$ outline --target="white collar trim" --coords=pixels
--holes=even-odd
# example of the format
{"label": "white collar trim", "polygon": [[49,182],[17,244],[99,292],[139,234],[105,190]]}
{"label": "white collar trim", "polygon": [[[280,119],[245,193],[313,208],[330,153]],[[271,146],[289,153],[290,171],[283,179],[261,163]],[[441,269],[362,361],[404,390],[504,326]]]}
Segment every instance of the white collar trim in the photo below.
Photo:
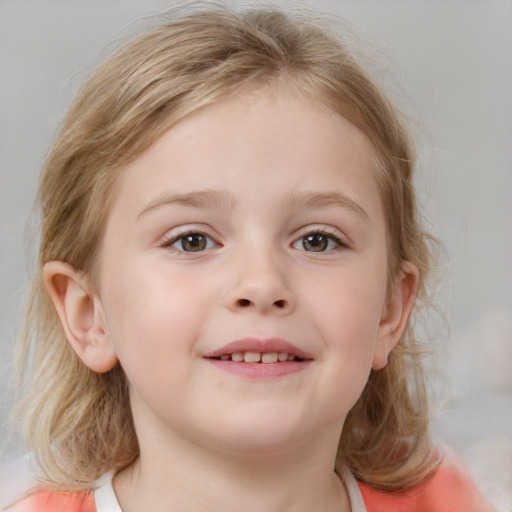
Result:
{"label": "white collar trim", "polygon": [[[112,471],[102,476],[98,482],[98,486],[94,492],[94,496],[97,512],[122,512],[122,511],[112,486],[112,480],[115,473]],[[340,475],[346,488],[349,498],[352,512],[366,512],[366,508],[358,485],[356,480],[348,468],[343,467]]]}

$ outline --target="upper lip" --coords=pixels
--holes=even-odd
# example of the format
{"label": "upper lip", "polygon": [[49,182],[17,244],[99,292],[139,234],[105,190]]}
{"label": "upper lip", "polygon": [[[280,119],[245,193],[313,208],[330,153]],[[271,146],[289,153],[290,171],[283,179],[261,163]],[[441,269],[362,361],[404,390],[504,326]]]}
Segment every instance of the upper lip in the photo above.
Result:
{"label": "upper lip", "polygon": [[251,352],[264,353],[286,353],[301,359],[312,359],[312,355],[292,344],[280,338],[269,338],[265,339],[253,338],[244,338],[229,343],[219,348],[204,355],[205,358],[216,358],[225,355],[229,355],[235,353]]}

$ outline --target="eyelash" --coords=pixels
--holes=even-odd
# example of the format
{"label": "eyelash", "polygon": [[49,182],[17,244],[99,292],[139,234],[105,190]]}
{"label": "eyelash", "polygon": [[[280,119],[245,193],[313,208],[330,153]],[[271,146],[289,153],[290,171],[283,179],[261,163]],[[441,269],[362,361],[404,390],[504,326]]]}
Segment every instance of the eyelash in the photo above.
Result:
{"label": "eyelash", "polygon": [[298,243],[302,242],[304,245],[304,241],[308,236],[317,235],[324,236],[329,239],[334,241],[338,245],[330,250],[322,251],[304,251],[307,252],[329,252],[336,249],[341,248],[349,248],[348,242],[337,235],[337,234],[325,229],[311,229],[304,233],[294,242],[293,246]]}
{"label": "eyelash", "polygon": [[[163,240],[159,247],[166,248],[172,248],[173,245],[181,240],[183,241],[187,237],[193,235],[201,235],[207,239],[206,243],[208,244],[208,240],[216,244],[212,237],[199,230],[190,230],[182,232],[173,235]],[[207,248],[197,251],[186,251],[183,249],[176,249],[180,252],[189,253],[202,252]],[[208,248],[212,247],[207,247]]]}

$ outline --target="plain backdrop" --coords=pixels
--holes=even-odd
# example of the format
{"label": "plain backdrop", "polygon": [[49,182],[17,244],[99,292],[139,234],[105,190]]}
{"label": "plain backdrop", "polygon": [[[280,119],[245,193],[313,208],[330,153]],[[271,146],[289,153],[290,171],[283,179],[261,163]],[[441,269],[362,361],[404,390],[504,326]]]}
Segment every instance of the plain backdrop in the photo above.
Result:
{"label": "plain backdrop", "polygon": [[[512,60],[512,1],[506,0],[310,0],[302,4],[345,18],[367,39],[378,47],[403,88],[401,103],[417,122],[420,162],[417,184],[431,230],[444,242],[448,258],[438,302],[450,325],[449,335],[439,330],[436,386],[445,400],[437,422],[439,436],[464,455],[481,487],[502,507],[512,507]],[[22,452],[18,437],[8,435],[7,415],[12,397],[9,381],[12,347],[19,324],[27,277],[36,247],[30,216],[39,169],[57,126],[78,87],[112,42],[128,35],[133,28],[130,23],[141,16],[158,12],[172,5],[172,0],[0,0],[0,386],[0,445],[5,459]]]}

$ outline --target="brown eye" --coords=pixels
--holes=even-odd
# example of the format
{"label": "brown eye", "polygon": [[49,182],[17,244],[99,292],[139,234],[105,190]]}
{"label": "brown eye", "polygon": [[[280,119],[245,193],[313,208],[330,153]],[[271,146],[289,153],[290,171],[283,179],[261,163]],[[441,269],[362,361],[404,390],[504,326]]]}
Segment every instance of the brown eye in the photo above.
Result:
{"label": "brown eye", "polygon": [[181,252],[186,252],[190,253],[195,252],[200,252],[214,247],[217,245],[213,239],[203,233],[197,232],[188,232],[190,233],[181,234],[166,240],[161,245],[161,247],[166,247],[175,249]]}
{"label": "brown eye", "polygon": [[181,237],[179,241],[181,246],[181,249],[187,252],[197,252],[206,249],[207,245],[207,238],[205,235],[198,233],[192,233],[185,236]]}
{"label": "brown eye", "polygon": [[311,234],[303,237],[302,242],[303,248],[307,251],[317,252],[321,252],[325,251],[328,247],[328,243],[329,241],[327,236],[320,234]]}
{"label": "brown eye", "polygon": [[330,251],[344,245],[337,237],[320,232],[316,233],[313,232],[303,236],[293,244],[293,247],[297,249],[309,252],[325,252]]}

